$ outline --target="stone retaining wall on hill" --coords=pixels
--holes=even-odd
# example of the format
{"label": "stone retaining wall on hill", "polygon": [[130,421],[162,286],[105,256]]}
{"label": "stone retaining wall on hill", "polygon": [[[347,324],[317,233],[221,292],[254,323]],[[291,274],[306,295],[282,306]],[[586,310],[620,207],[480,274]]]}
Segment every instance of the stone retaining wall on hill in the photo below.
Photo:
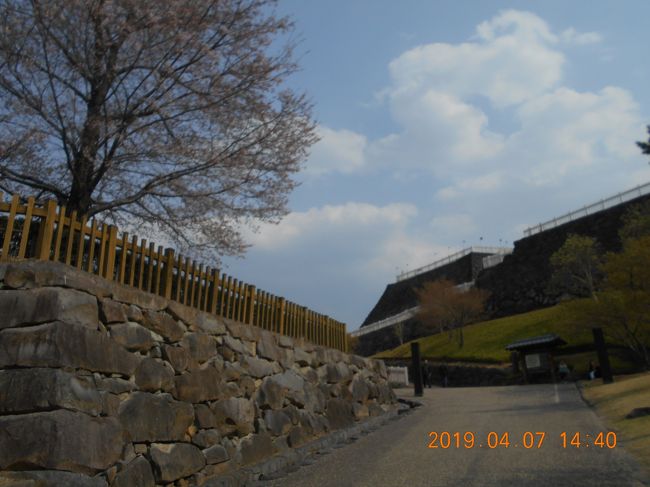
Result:
{"label": "stone retaining wall on hill", "polygon": [[633,206],[650,200],[650,195],[644,195],[616,206],[588,215],[522,239],[515,242],[513,253],[505,257],[502,263],[480,273],[476,280],[476,287],[489,291],[488,308],[493,318],[522,313],[557,304],[561,298],[561,293],[549,289],[548,284],[552,274],[550,263],[550,256],[561,247],[570,234],[584,235],[594,237],[599,243],[603,251],[618,252],[622,248],[618,233],[621,227],[623,215]]}
{"label": "stone retaining wall on hill", "polygon": [[101,486],[208,485],[222,474],[261,462],[269,457],[365,419],[395,411],[396,403],[383,362],[358,357],[206,314],[162,298],[116,284],[55,262],[26,261],[0,264],[0,485],[77,486]]}

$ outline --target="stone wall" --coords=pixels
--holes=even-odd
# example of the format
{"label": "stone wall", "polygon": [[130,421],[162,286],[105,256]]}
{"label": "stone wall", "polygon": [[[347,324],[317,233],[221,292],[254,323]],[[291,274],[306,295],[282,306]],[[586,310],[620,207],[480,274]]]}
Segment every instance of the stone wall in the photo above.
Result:
{"label": "stone wall", "polygon": [[99,486],[210,485],[223,475],[255,464],[366,419],[394,413],[396,404],[383,362],[358,357],[206,314],[153,295],[119,285],[57,263],[27,261],[0,264],[0,485],[77,486]]}
{"label": "stone wall", "polygon": [[[445,265],[430,270],[403,280],[388,284],[383,293],[364,321],[361,326],[365,326],[397,314],[403,311],[418,305],[417,290],[429,282],[441,279],[447,279],[459,284],[474,280],[482,268],[482,259],[491,254],[476,252],[471,253]],[[394,327],[386,327],[358,337],[355,350],[359,354],[366,356],[399,346],[400,342],[396,333]],[[405,323],[403,341],[407,342],[430,334],[430,329],[420,324],[415,320],[410,320]]]}
{"label": "stone wall", "polygon": [[650,200],[650,195],[645,195],[605,210],[585,216],[515,242],[513,253],[505,257],[503,262],[480,273],[476,281],[476,286],[489,292],[488,309],[492,318],[496,318],[529,311],[557,304],[562,295],[549,289],[548,285],[552,272],[549,261],[552,254],[560,248],[570,233],[595,237],[604,251],[620,252],[621,244],[618,233],[622,223],[621,218],[631,206]]}

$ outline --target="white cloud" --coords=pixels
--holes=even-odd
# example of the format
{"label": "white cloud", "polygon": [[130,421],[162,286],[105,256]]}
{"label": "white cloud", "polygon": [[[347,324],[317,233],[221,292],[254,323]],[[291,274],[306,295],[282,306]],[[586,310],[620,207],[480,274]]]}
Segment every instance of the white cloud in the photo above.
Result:
{"label": "white cloud", "polygon": [[[437,229],[433,227],[418,229],[418,210],[413,204],[395,203],[383,206],[357,202],[349,202],[341,205],[328,205],[290,214],[277,225],[266,224],[261,226],[257,234],[249,235],[249,240],[257,253],[278,253],[294,255],[294,261],[298,255],[308,253],[314,260],[342,275],[363,274],[365,280],[377,279],[381,282],[393,277],[395,273],[425,265],[445,255],[449,250],[448,246],[431,244]],[[450,230],[452,222],[441,218],[437,231],[444,223]],[[464,225],[472,225],[466,214],[462,219]],[[333,254],[337,257],[332,259],[327,256]]]}
{"label": "white cloud", "polygon": [[434,217],[431,221],[430,225],[433,231],[434,235],[445,235],[448,239],[452,234],[456,240],[463,237],[469,237],[476,234],[478,230],[478,227],[472,216],[468,214],[445,214],[447,215]]}
{"label": "white cloud", "polygon": [[365,136],[346,129],[336,130],[322,125],[317,128],[317,135],[321,138],[312,148],[305,171],[310,175],[320,175],[331,172],[350,173],[361,169],[365,162],[364,151],[368,142]]}
{"label": "white cloud", "polygon": [[638,150],[633,142],[635,136],[643,127],[638,106],[628,91],[614,87],[607,87],[596,93],[582,93],[566,88],[560,88],[528,102],[519,107],[517,112],[522,128],[511,137],[508,143],[506,158],[521,167],[512,169],[525,181],[534,185],[559,184],[562,179],[578,171],[583,173],[590,168],[606,167],[611,166],[612,170],[638,158]]}
{"label": "white cloud", "polygon": [[385,236],[368,255],[368,259],[362,263],[360,270],[366,275],[380,279],[395,276],[403,272],[412,270],[427,265],[449,253],[446,246],[432,244],[431,239],[419,238],[404,231],[400,231]]}
{"label": "white cloud", "polygon": [[[466,244],[500,245],[521,238],[525,227],[560,215],[650,179],[650,168],[633,141],[645,139],[644,118],[631,93],[613,85],[585,93],[565,85],[563,74],[568,46],[603,42],[597,32],[578,33],[573,27],[556,32],[542,19],[531,13],[508,10],[478,25],[475,36],[463,44],[433,43],[412,48],[389,63],[391,83],[377,95],[378,103],[385,103],[398,129],[374,141],[350,130],[319,127],[321,141],[315,146],[306,169],[311,176],[336,173],[349,175],[363,171],[374,171],[373,180],[382,190],[375,195],[373,186],[355,188],[355,197],[367,201],[324,206],[290,214],[278,225],[261,225],[260,232],[249,239],[257,256],[254,266],[272,277],[274,287],[281,279],[297,298],[311,286],[322,300],[330,303],[317,309],[347,309],[352,322],[362,320],[395,273],[423,266]],[[402,203],[384,204],[392,198]]]}
{"label": "white cloud", "polygon": [[407,154],[408,160],[407,164],[427,167],[434,169],[435,165],[451,160],[460,162],[493,156],[501,150],[501,137],[487,130],[487,117],[480,109],[464,102],[452,94],[433,89],[415,95],[403,92],[392,97],[392,110],[396,119],[405,128],[402,133],[392,135],[377,142],[374,150],[387,151],[397,154]]}
{"label": "white cloud", "polygon": [[269,250],[283,248],[289,246],[302,245],[306,240],[331,241],[340,237],[347,239],[349,234],[379,230],[384,229],[389,232],[396,228],[401,228],[412,218],[417,214],[417,209],[413,204],[395,203],[381,207],[366,203],[349,202],[341,205],[329,205],[319,208],[312,208],[303,212],[293,212],[288,215],[278,224],[265,224],[261,225],[258,232],[248,236],[248,240],[256,247],[263,250]]}
{"label": "white cloud", "polygon": [[503,187],[504,178],[502,174],[497,172],[492,172],[475,177],[469,176],[450,186],[443,187],[435,194],[439,199],[446,200],[452,199],[463,195],[480,193],[481,194],[497,191]]}
{"label": "white cloud", "polygon": [[[609,173],[602,183],[604,194],[613,193],[634,184],[632,177],[640,158],[634,141],[643,137],[643,120],[638,106],[631,94],[622,88],[611,86],[592,92],[581,92],[562,85],[563,68],[567,61],[563,49],[567,44],[582,45],[602,41],[601,35],[594,32],[581,33],[572,27],[556,34],[545,21],[532,13],[508,10],[477,26],[475,37],[468,42],[456,44],[435,43],[419,46],[405,52],[388,64],[392,82],[382,93],[400,130],[370,144],[367,152],[373,161],[382,161],[393,168],[398,180],[415,169],[426,169],[432,174],[436,200],[442,205],[437,218],[450,218],[460,210],[485,215],[475,221],[489,221],[504,211],[518,219],[528,206],[531,214],[540,208],[538,201],[544,194],[571,195],[553,198],[569,211],[572,201],[589,201],[597,186],[583,183]],[[510,120],[508,131],[501,133],[491,126],[491,115]],[[536,195],[530,202],[521,202],[529,195]],[[510,228],[515,228],[521,221],[513,221]]]}
{"label": "white cloud", "polygon": [[550,31],[545,22],[535,15],[525,12],[507,11],[477,27],[477,41],[454,45],[442,43],[423,45],[407,51],[389,64],[389,69],[393,83],[393,95],[401,98],[406,94],[414,96],[432,89],[445,92],[462,98],[471,95],[481,95],[490,100],[495,106],[504,107],[520,103],[553,87],[561,80],[564,55],[552,47],[557,39]]}
{"label": "white cloud", "polygon": [[602,37],[599,33],[595,32],[589,32],[581,33],[576,31],[575,29],[571,27],[563,31],[560,36],[562,42],[569,44],[581,45],[585,45],[594,44],[602,42]]}
{"label": "white cloud", "polygon": [[509,35],[523,41],[542,41],[552,43],[557,42],[557,37],[553,34],[544,20],[532,13],[523,11],[511,10],[505,10],[490,20],[480,23],[476,30],[478,37],[486,41],[494,41],[498,36]]}

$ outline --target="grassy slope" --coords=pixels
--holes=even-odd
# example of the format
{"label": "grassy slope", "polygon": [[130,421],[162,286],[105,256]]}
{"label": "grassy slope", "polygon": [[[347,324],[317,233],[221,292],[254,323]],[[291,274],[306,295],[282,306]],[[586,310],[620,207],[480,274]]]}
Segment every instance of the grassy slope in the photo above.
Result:
{"label": "grassy slope", "polygon": [[600,416],[604,418],[606,424],[617,432],[619,439],[628,451],[636,456],[639,461],[650,471],[650,416],[641,417],[633,419],[625,419],[625,417],[632,409],[642,407],[650,407],[650,373],[644,373],[631,376],[617,376],[613,384],[603,385],[601,380],[583,383],[583,396],[596,410]]}
{"label": "grassy slope", "polygon": [[[562,337],[570,346],[589,346],[593,344],[593,338],[589,327],[581,327],[569,326],[563,323],[561,306],[556,306],[526,313],[478,323],[464,328],[465,342],[464,348],[459,348],[455,340],[450,341],[447,334],[438,334],[418,339],[422,357],[434,360],[462,361],[492,363],[509,361],[509,352],[504,349],[506,345],[518,340],[550,333],[555,333]],[[571,355],[564,358],[568,364],[574,366],[576,373],[583,374],[590,360],[597,358],[594,352],[588,352]],[[410,358],[410,342],[399,347],[376,354],[376,358]],[[629,367],[628,363],[610,354],[610,360],[615,370],[624,370]]]}
{"label": "grassy slope", "polygon": [[[526,313],[483,322],[468,326],[464,329],[465,343],[463,348],[459,348],[455,340],[449,340],[447,334],[438,334],[419,339],[421,353],[423,357],[434,359],[447,359],[463,361],[508,362],[510,353],[504,349],[506,345],[517,340],[549,333],[556,333],[572,345],[584,345],[592,342],[591,332],[587,328],[579,330],[561,324],[560,308],[556,306]],[[410,358],[410,342],[392,350],[381,352],[375,356],[378,358]]]}

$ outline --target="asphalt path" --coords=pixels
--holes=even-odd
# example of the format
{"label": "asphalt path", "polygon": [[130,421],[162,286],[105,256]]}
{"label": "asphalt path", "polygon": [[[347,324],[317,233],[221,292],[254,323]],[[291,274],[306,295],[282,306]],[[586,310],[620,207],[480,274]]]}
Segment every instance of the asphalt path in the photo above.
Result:
{"label": "asphalt path", "polygon": [[[435,388],[425,390],[424,397],[416,399],[423,404],[407,416],[392,422],[350,444],[333,450],[316,461],[280,479],[260,483],[269,487],[341,487],[508,486],[590,486],[635,487],[650,486],[649,479],[619,441],[613,448],[594,445],[598,433],[603,432],[603,440],[607,440],[607,429],[596,415],[584,402],[574,384],[547,385],[468,388]],[[569,444],[578,431],[581,435],[581,447]],[[505,447],[504,433],[508,433],[509,446]],[[562,432],[567,432],[565,448],[563,444]],[[402,397],[413,396],[407,391],[403,391]],[[609,435],[609,445],[613,446],[613,435]],[[474,444],[470,447],[472,437],[465,432],[473,433]],[[538,449],[542,432],[545,436]]]}

